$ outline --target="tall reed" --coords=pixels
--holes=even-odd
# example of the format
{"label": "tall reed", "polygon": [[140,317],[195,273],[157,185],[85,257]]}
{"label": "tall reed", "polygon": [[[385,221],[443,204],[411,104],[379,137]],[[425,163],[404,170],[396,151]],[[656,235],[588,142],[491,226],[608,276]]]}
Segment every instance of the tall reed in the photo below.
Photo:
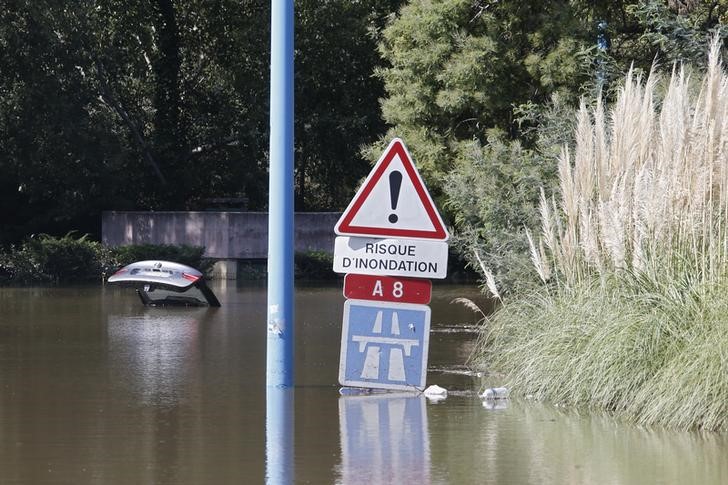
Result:
{"label": "tall reed", "polygon": [[654,68],[645,79],[630,71],[613,106],[608,110],[601,104],[580,106],[573,148],[563,148],[559,163],[559,194],[550,198],[541,193],[541,234],[529,237],[534,267],[546,284],[541,293],[506,302],[487,322],[473,362],[502,374],[515,393],[564,404],[602,409],[638,423],[716,430],[728,429],[728,196],[728,77],[721,63],[718,39],[712,42],[707,69],[701,80],[692,80],[686,69],[676,66],[665,81]]}
{"label": "tall reed", "polygon": [[600,103],[590,110],[583,102],[579,110],[574,149],[563,148],[559,161],[559,200],[541,198],[542,232],[539,244],[531,237],[532,260],[543,280],[551,278],[551,266],[557,271],[560,284],[571,286],[594,275],[607,275],[619,270],[644,271],[650,263],[649,258],[660,258],[659,265],[668,270],[683,271],[686,263],[706,281],[711,281],[723,274],[728,262],[728,225],[725,220],[728,210],[728,77],[720,62],[720,45],[717,39],[711,45],[708,68],[697,91],[683,67],[674,67],[660,104],[655,101],[660,76],[654,69],[644,81],[630,70],[610,112]]}

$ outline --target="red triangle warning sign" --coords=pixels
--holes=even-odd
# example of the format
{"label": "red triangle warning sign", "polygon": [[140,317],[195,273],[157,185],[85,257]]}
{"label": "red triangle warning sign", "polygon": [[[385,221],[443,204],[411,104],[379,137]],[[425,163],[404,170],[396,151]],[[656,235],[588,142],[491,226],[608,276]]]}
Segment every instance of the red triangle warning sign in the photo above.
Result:
{"label": "red triangle warning sign", "polygon": [[335,234],[377,237],[395,237],[437,240],[447,241],[449,235],[435,206],[402,140],[395,138],[386,149],[364,182],[335,226]]}

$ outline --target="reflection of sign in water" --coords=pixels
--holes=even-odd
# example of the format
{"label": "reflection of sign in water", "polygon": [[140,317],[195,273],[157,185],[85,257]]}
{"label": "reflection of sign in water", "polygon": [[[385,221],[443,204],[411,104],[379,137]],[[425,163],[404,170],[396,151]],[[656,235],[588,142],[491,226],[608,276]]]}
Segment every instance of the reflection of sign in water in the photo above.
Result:
{"label": "reflection of sign in water", "polygon": [[424,396],[407,394],[388,394],[340,397],[339,402],[339,413],[341,440],[342,461],[338,483],[347,484],[364,483],[368,484],[387,483],[412,483],[423,484],[430,483],[430,457],[428,427]]}
{"label": "reflection of sign in water", "polygon": [[376,302],[360,300],[347,300],[344,307],[339,382],[345,386],[360,386],[374,388],[398,389],[425,388],[430,320],[430,308],[424,305]]}

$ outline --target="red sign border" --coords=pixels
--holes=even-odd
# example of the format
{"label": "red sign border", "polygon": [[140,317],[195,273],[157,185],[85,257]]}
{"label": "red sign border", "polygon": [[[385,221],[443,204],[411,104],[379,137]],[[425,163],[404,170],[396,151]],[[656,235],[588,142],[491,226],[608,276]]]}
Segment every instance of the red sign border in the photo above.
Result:
{"label": "red sign border", "polygon": [[[345,211],[335,228],[335,232],[340,235],[362,235],[378,237],[396,237],[447,240],[449,236],[439,215],[403,143],[400,139],[395,138],[384,153],[361,188]],[[373,190],[385,171],[396,155],[398,155],[435,230],[427,230],[384,228],[351,225],[351,222]]]}

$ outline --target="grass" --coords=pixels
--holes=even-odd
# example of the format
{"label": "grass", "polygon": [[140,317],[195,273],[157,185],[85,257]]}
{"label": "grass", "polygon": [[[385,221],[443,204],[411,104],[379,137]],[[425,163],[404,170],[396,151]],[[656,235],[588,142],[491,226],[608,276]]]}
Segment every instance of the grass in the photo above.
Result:
{"label": "grass", "polygon": [[[508,386],[518,394],[562,405],[606,410],[624,419],[641,424],[655,424],[684,429],[725,430],[728,426],[728,306],[723,295],[728,293],[728,280],[712,286],[713,293],[691,292],[678,283],[660,293],[633,292],[628,283],[616,281],[601,281],[553,294],[532,295],[526,299],[506,303],[488,323],[479,343],[478,366],[504,372]],[[681,298],[671,298],[672,294],[688,295]]]}
{"label": "grass", "polygon": [[474,359],[477,365],[503,373],[514,392],[560,404],[605,410],[635,423],[687,429],[728,430],[728,186],[728,77],[720,62],[719,40],[712,45],[706,72],[698,82],[677,66],[664,82],[655,70],[644,80],[629,74],[614,105],[608,111],[600,103],[591,108],[581,104],[573,146],[563,148],[559,166],[560,192],[553,197],[541,196],[542,227],[536,236],[529,235],[533,265],[545,284],[540,294],[504,302],[500,310],[488,320]]}

